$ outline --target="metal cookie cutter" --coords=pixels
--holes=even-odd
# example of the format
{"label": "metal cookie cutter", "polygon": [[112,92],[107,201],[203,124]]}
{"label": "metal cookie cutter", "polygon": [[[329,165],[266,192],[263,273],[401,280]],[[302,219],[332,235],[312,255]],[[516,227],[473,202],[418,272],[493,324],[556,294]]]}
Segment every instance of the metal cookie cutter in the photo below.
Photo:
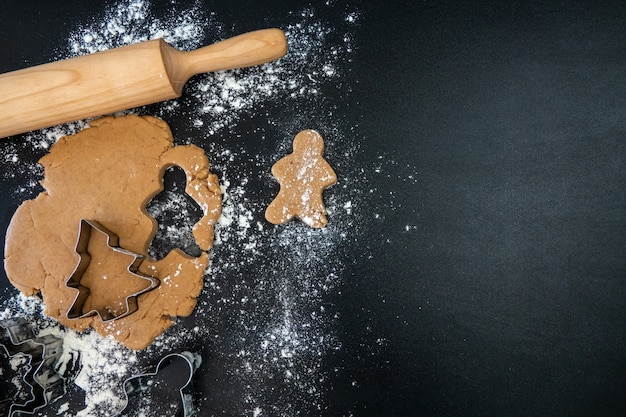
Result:
{"label": "metal cookie cutter", "polygon": [[144,415],[183,417],[188,417],[194,414],[193,403],[193,391],[191,385],[192,378],[202,361],[200,355],[185,351],[185,352],[169,354],[160,360],[154,372],[137,375],[126,380],[123,385],[125,396],[125,405],[121,412],[114,417],[139,415],[139,411]]}
{"label": "metal cookie cutter", "polygon": [[[139,266],[143,260],[144,256],[126,250],[119,247],[119,239],[117,235],[96,221],[81,219],[79,233],[75,249],[80,259],[72,274],[66,282],[66,286],[79,291],[67,314],[68,319],[78,319],[98,315],[102,321],[106,321],[123,317],[134,312],[138,309],[137,297],[157,287],[160,283],[159,279],[138,273]],[[146,286],[141,290],[125,297],[125,311],[119,312],[109,306],[90,310],[85,312],[85,306],[91,294],[91,289],[86,286],[82,280],[90,265],[92,257],[89,251],[89,245],[94,234],[103,234],[106,238],[107,247],[114,252],[133,258],[127,269],[128,274],[132,277],[146,281]]]}
{"label": "metal cookie cutter", "polygon": [[[80,368],[77,361],[73,363],[72,369],[66,369],[64,375],[56,371],[63,351],[63,341],[55,336],[47,335],[40,337],[35,337],[32,327],[25,318],[13,318],[0,321],[0,344],[4,350],[10,362],[16,361],[24,373],[22,377],[17,371],[14,379],[21,376],[21,381],[14,380],[13,393],[6,391],[0,394],[0,413],[9,417],[32,414],[64,395],[67,388],[67,375]],[[3,398],[5,394],[8,398]]]}

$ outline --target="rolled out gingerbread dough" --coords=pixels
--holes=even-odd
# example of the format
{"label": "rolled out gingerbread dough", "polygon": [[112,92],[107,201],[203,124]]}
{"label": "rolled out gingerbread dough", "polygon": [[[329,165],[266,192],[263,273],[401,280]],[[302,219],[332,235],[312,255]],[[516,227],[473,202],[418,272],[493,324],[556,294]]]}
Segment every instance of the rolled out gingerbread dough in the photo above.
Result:
{"label": "rolled out gingerbread dough", "polygon": [[[174,317],[191,315],[203,283],[203,276],[209,261],[206,251],[212,246],[213,228],[221,212],[221,193],[217,177],[210,173],[208,159],[201,148],[194,146],[174,146],[171,131],[165,122],[156,118],[131,116],[107,117],[93,121],[90,127],[74,135],[61,138],[40,161],[44,168],[43,191],[33,200],[26,201],[18,208],[11,221],[7,232],[5,250],[5,268],[9,279],[25,296],[41,292],[47,314],[70,328],[82,330],[91,326],[103,335],[110,335],[132,349],[143,349],[172,324]],[[65,286],[79,259],[75,247],[81,219],[95,220],[118,236],[120,247],[146,257],[139,267],[139,272],[160,279],[159,287],[137,297],[138,310],[128,316],[104,322],[97,316],[69,320],[67,312],[77,296],[77,290]],[[147,203],[163,189],[162,175],[169,166],[180,166],[185,171],[187,179],[186,191],[203,209],[203,217],[194,227],[194,236],[203,253],[197,257],[191,257],[176,249],[160,260],[149,259],[148,248],[156,233],[157,222],[145,212]],[[119,281],[109,289],[122,294],[128,292]]]}

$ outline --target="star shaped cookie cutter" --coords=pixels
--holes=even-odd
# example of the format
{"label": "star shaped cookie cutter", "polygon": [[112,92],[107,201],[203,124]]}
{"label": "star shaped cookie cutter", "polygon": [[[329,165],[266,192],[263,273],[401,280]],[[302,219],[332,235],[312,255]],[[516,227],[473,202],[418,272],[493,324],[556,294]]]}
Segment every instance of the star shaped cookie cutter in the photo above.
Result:
{"label": "star shaped cookie cutter", "polygon": [[[82,219],[80,223],[78,239],[74,250],[79,256],[79,260],[74,270],[66,282],[67,287],[76,289],[78,293],[72,305],[66,315],[68,319],[78,319],[98,315],[103,322],[124,317],[138,310],[137,296],[152,290],[161,283],[157,278],[138,273],[139,265],[143,262],[144,256],[124,249],[120,248],[118,236],[97,221]],[[88,270],[93,256],[89,251],[90,242],[95,234],[103,234],[106,238],[106,244],[109,250],[132,258],[127,269],[129,276],[144,280],[147,284],[144,288],[125,297],[124,311],[117,313],[113,307],[107,306],[100,308],[95,308],[85,311],[87,303],[91,295],[91,289],[85,285],[83,278]]]}
{"label": "star shaped cookie cutter", "polygon": [[[191,385],[192,379],[195,372],[201,364],[202,360],[199,354],[183,351],[185,352],[168,354],[159,361],[154,372],[139,374],[125,380],[123,386],[125,398],[123,409],[114,417],[136,415],[139,410],[145,415],[185,417],[191,416],[194,412],[193,405],[193,391]],[[150,397],[155,400],[148,401]]]}
{"label": "star shaped cookie cutter", "polygon": [[[8,392],[0,394],[0,412],[7,412],[7,417],[20,416],[26,414],[34,414],[39,410],[63,396],[67,390],[68,375],[80,369],[78,358],[71,366],[65,366],[65,371],[62,375],[57,370],[63,351],[63,340],[51,334],[36,338],[29,322],[21,317],[0,320],[0,346],[10,361],[13,359],[18,360],[21,354],[24,360],[18,367],[27,370],[21,378],[23,385],[17,388],[13,396]],[[22,393],[22,388],[27,391]],[[8,398],[3,398],[5,394]]]}

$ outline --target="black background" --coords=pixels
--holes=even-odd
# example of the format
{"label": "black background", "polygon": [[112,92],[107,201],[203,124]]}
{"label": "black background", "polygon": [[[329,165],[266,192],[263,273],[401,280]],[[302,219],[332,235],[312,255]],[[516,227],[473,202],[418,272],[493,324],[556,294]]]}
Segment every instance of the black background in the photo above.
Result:
{"label": "black background", "polygon": [[[332,299],[343,317],[336,326],[344,347],[328,356],[328,366],[344,369],[329,380],[328,407],[319,416],[626,416],[626,6],[620,2],[549,1],[545,2],[418,2],[348,3],[362,12],[354,35],[358,47],[352,63],[353,90],[348,99],[337,97],[347,119],[358,121],[363,155],[355,163],[370,164],[379,154],[393,155],[398,167],[416,167],[417,184],[409,186],[395,176],[372,179],[381,196],[393,192],[400,206],[387,214],[385,223],[372,223],[366,239],[354,244],[353,262],[344,273],[342,291]],[[4,1],[0,5],[0,71],[4,72],[52,60],[68,28],[102,4],[78,1]],[[264,26],[283,7],[283,2],[205,2],[241,32]],[[11,181],[2,180],[2,225],[5,229],[15,207]],[[370,332],[387,340],[386,346],[373,356]],[[416,225],[413,234],[398,233],[407,224]],[[315,3],[290,2],[293,9]],[[360,256],[364,250],[375,254],[371,258]]]}

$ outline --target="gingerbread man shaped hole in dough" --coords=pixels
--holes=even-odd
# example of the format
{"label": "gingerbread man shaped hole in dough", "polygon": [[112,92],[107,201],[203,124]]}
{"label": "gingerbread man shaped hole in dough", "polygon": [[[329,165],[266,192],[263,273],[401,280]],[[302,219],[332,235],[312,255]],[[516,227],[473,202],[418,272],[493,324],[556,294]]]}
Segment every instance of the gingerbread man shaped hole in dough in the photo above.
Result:
{"label": "gingerbread man shaped hole in dough", "polygon": [[304,223],[314,228],[321,228],[327,224],[326,211],[322,197],[323,190],[336,183],[337,179],[335,172],[323,157],[324,143],[322,136],[314,130],[303,130],[296,135],[293,142],[293,153],[286,156],[274,164],[271,170],[272,174],[280,184],[279,193],[266,210],[265,216],[268,221],[274,224],[283,224],[296,217],[300,218]]}

